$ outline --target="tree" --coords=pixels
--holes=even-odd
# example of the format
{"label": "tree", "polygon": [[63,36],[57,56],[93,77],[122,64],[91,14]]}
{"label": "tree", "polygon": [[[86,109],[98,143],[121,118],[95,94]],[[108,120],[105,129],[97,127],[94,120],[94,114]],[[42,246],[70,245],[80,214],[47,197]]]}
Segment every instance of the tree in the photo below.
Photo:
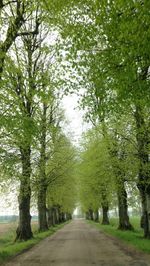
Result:
{"label": "tree", "polygon": [[[144,236],[149,238],[149,211],[148,207],[149,197],[149,168],[148,153],[149,148],[148,144],[149,140],[149,121],[148,117],[149,109],[149,86],[148,71],[150,63],[149,58],[149,49],[147,39],[149,35],[148,24],[148,9],[149,3],[132,2],[127,5],[122,1],[116,1],[114,5],[105,1],[105,3],[99,6],[102,13],[102,15],[99,21],[103,20],[102,25],[102,32],[106,35],[105,46],[101,54],[101,58],[105,54],[103,62],[103,69],[105,64],[105,68],[107,72],[107,76],[111,77],[110,85],[114,88],[117,93],[117,96],[120,102],[124,106],[128,105],[132,106],[136,125],[136,131],[138,150],[138,157],[140,161],[138,186],[142,199],[143,204],[144,230]],[[143,20],[140,19],[144,16],[144,26],[141,28],[138,26],[143,24]],[[144,38],[140,38],[142,32]],[[111,53],[111,61],[110,58],[110,51]],[[107,11],[109,7],[109,13]],[[108,21],[112,21],[109,24]],[[106,66],[107,61],[107,68]]]}
{"label": "tree", "polygon": [[[29,19],[20,32],[16,32],[14,38],[19,37],[17,42],[15,42],[8,58],[5,53],[2,66],[3,74],[3,79],[1,97],[3,105],[2,106],[2,119],[1,121],[3,129],[1,137],[6,143],[6,135],[8,135],[7,139],[7,143],[1,151],[4,156],[7,154],[9,149],[17,152],[17,160],[19,172],[20,185],[19,206],[19,225],[17,229],[17,235],[16,239],[26,240],[32,237],[31,226],[30,206],[31,190],[31,178],[36,170],[32,169],[34,157],[33,156],[35,144],[39,140],[40,153],[39,166],[39,187],[38,194],[39,216],[46,218],[46,213],[42,214],[43,208],[41,208],[41,196],[45,197],[46,202],[46,188],[42,194],[42,192],[46,182],[46,137],[46,115],[48,103],[46,97],[50,99],[51,93],[48,87],[48,83],[55,84],[55,90],[58,85],[55,77],[53,81],[49,78],[50,71],[49,66],[53,57],[52,48],[46,45],[45,37],[48,37],[47,31],[51,33],[49,27],[43,23],[43,14],[37,3],[33,3],[34,10],[29,8],[27,13]],[[55,76],[52,73],[55,67],[51,66],[51,79]],[[41,218],[41,224],[46,223],[43,218]],[[47,206],[43,199],[42,203],[44,207]],[[7,58],[7,65],[3,63]],[[18,7],[20,1],[16,1]],[[43,224],[39,227],[43,230]],[[15,40],[15,39],[11,43],[8,50]],[[10,6],[14,3],[9,2]],[[9,89],[6,91],[7,86]],[[39,124],[39,118],[41,123]],[[14,158],[13,151],[12,154]]]}
{"label": "tree", "polygon": [[[39,152],[39,157],[37,165],[37,173],[35,179],[37,193],[38,203],[38,209],[39,227],[39,231],[44,231],[48,229],[47,216],[47,209],[46,205],[47,199],[47,192],[49,184],[51,181],[48,171],[48,162],[53,159],[54,148],[54,144],[55,134],[57,134],[57,130],[54,129],[58,126],[61,121],[60,113],[58,101],[59,100],[53,92],[51,87],[47,83],[47,87],[43,87],[44,90],[40,101],[42,105],[37,109],[39,109],[37,119],[39,119],[37,140],[37,144],[39,141],[39,147],[37,151]],[[45,78],[44,83],[45,85]]]}
{"label": "tree", "polygon": [[[5,91],[4,98],[1,93],[4,104],[4,113],[2,122],[4,131],[9,135],[10,143],[12,142],[16,149],[21,163],[20,168],[21,170],[20,177],[19,212],[19,225],[17,229],[17,235],[15,239],[26,240],[32,237],[31,225],[30,206],[31,191],[30,180],[32,171],[31,160],[31,154],[33,142],[36,131],[36,125],[34,119],[34,114],[39,91],[40,89],[40,83],[41,77],[39,74],[38,64],[40,59],[42,38],[38,34],[38,30],[40,26],[39,21],[39,13],[37,9],[36,15],[33,11],[30,27],[32,34],[24,34],[22,38],[18,44],[15,44],[15,52],[13,60],[8,57],[8,64],[5,68],[5,79],[3,83],[3,92],[8,85],[9,89],[6,93]],[[32,28],[36,27],[37,31],[33,33]],[[25,32],[29,32],[29,24],[25,31]],[[19,53],[17,49],[19,45],[21,53]]]}
{"label": "tree", "polygon": [[[89,93],[94,90],[100,101],[104,99],[103,109],[96,109],[98,113],[107,112],[107,117],[109,117],[111,112],[118,113],[123,109],[130,107],[134,115],[136,126],[136,131],[138,150],[138,157],[140,160],[139,175],[139,180],[137,184],[141,195],[143,208],[144,235],[148,238],[150,234],[149,219],[149,162],[148,158],[149,150],[149,98],[149,78],[150,54],[148,42],[149,38],[149,2],[133,1],[128,2],[120,1],[111,2],[106,0],[102,2],[94,1],[95,2],[81,1],[77,4],[78,15],[74,20],[71,12],[69,28],[65,29],[66,39],[69,44],[68,48],[69,54],[67,59],[74,60],[75,69],[79,69],[80,76],[84,75],[83,81],[87,83],[83,85]],[[95,96],[93,103],[86,97],[84,102],[95,109]],[[69,38],[72,40],[69,43]],[[80,6],[80,12],[78,9]]]}
{"label": "tree", "polygon": [[68,137],[64,135],[64,134],[59,127],[55,132],[53,140],[53,147],[52,156],[49,158],[47,167],[48,185],[49,183],[47,197],[48,213],[49,225],[54,225],[65,220],[66,219],[70,218],[72,213],[75,208],[77,199],[76,198],[76,173],[75,169],[76,165],[76,151],[74,147],[71,143]]}
{"label": "tree", "polygon": [[101,206],[103,211],[103,215],[102,224],[109,224],[108,214],[109,206],[111,199],[112,192],[111,191],[114,186],[113,181],[113,175],[112,168],[110,162],[109,153],[107,148],[106,141],[100,132],[97,127],[90,132],[86,136],[86,140],[83,145],[83,150],[81,153],[80,177],[81,181],[80,182],[80,197],[81,203],[85,212],[92,210],[96,213]]}
{"label": "tree", "polygon": [[[124,119],[123,122],[119,120],[119,124],[121,124],[118,129],[117,124],[118,122],[116,121],[115,127],[111,129],[111,143],[109,146],[109,152],[111,156],[111,162],[115,178],[116,189],[117,193],[118,200],[119,222],[119,226],[118,228],[122,230],[132,230],[133,228],[129,220],[128,209],[128,197],[126,189],[126,186],[130,180],[133,184],[134,181],[135,183],[137,172],[137,161],[135,158],[135,149],[131,140],[131,138],[130,133],[131,135],[130,129],[124,127],[125,123]],[[135,165],[133,165],[129,162],[133,161]],[[121,132],[123,128],[124,132]]]}
{"label": "tree", "polygon": [[18,36],[21,36],[33,34],[37,34],[38,32],[38,26],[33,29],[33,31],[24,31],[23,26],[28,23],[30,19],[30,15],[35,9],[36,3],[34,2],[26,1],[22,0],[10,1],[1,0],[0,3],[0,13],[1,29],[1,33],[4,37],[0,44],[0,55],[1,53],[0,60],[0,79],[1,81],[4,64],[8,52],[15,40]]}

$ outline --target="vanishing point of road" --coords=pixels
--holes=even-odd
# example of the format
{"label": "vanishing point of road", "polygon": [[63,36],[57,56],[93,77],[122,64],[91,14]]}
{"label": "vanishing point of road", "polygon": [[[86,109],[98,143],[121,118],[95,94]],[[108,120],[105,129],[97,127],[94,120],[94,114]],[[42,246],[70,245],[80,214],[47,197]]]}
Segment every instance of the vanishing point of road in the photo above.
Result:
{"label": "vanishing point of road", "polygon": [[70,223],[66,225],[61,229],[51,236],[43,240],[38,244],[29,250],[24,253],[19,255],[13,259],[9,262],[4,265],[7,266],[90,266],[94,265],[99,266],[150,266],[150,256],[144,254],[140,252],[137,252],[127,247],[119,241],[112,237],[110,237],[101,232],[97,229],[88,224],[83,220],[75,220]]}

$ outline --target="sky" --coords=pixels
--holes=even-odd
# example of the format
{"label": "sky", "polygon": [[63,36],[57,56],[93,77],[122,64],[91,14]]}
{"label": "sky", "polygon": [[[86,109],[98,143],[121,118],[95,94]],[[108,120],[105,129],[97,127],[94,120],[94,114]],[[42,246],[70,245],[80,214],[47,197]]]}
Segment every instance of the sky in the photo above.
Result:
{"label": "sky", "polygon": [[70,133],[71,133],[71,137],[72,141],[75,145],[79,145],[80,139],[81,141],[82,133],[84,132],[89,128],[89,124],[88,124],[83,120],[84,112],[83,110],[79,110],[78,101],[79,100],[78,96],[74,94],[75,95],[71,95],[65,96],[64,97],[62,101],[65,112],[66,117],[69,123],[68,124],[66,131]]}

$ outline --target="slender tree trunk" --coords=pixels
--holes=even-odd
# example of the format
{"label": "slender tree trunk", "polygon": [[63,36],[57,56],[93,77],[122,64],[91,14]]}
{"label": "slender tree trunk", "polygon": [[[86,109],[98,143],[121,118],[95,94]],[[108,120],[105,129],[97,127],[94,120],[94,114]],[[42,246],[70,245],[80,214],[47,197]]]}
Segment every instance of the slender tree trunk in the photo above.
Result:
{"label": "slender tree trunk", "polygon": [[52,221],[53,225],[54,227],[57,223],[58,224],[57,216],[57,212],[55,207],[53,205],[52,210],[52,217],[53,223]]}
{"label": "slender tree trunk", "polygon": [[106,188],[104,187],[103,186],[103,191],[101,191],[102,201],[102,224],[104,225],[108,225],[109,223],[109,218],[108,214],[109,210],[109,205],[107,197],[108,197],[107,194]]}
{"label": "slender tree trunk", "polygon": [[48,217],[49,225],[56,226],[54,225],[59,224],[59,218],[57,208],[56,206],[51,206],[53,207],[49,208]]}
{"label": "slender tree trunk", "polygon": [[31,152],[30,147],[26,147],[28,148],[20,148],[21,153],[22,167],[22,176],[20,185],[19,202],[19,224],[16,233],[16,240],[27,240],[31,238],[32,238],[33,234],[32,235],[31,224],[30,205],[31,192],[30,183],[31,168],[30,159]]}
{"label": "slender tree trunk", "polygon": [[66,216],[66,220],[68,221],[70,219],[69,214],[67,211]]}
{"label": "slender tree trunk", "polygon": [[109,210],[109,206],[107,202],[106,202],[102,204],[102,216],[103,214],[102,219],[102,224],[105,225],[109,225],[109,218],[108,214]]}
{"label": "slender tree trunk", "polygon": [[131,224],[129,220],[128,212],[127,195],[124,183],[123,179],[122,181],[121,179],[118,185],[118,203],[119,219],[119,225],[118,229],[123,230],[133,230],[133,226]]}
{"label": "slender tree trunk", "polygon": [[88,210],[85,214],[86,219],[89,220],[90,220],[90,217],[89,212]]}
{"label": "slender tree trunk", "polygon": [[47,187],[46,168],[46,129],[46,115],[47,107],[44,103],[43,106],[43,111],[41,125],[41,141],[40,160],[40,173],[38,187],[38,208],[39,226],[39,231],[44,231],[48,230],[48,227],[46,213],[46,195]]}
{"label": "slender tree trunk", "polygon": [[[128,206],[127,195],[125,187],[126,175],[125,171],[121,168],[120,167],[119,162],[116,166],[114,163],[114,172],[116,176],[117,195],[118,199],[118,206],[119,220],[119,224],[118,229],[123,230],[133,230],[133,226],[131,224],[129,220],[128,211]],[[121,154],[117,154],[120,152],[116,144],[116,148],[115,145],[113,151],[113,156],[117,158],[120,163],[124,161],[125,157],[125,151],[122,149],[120,153]],[[117,138],[116,141],[117,143]]]}
{"label": "slender tree trunk", "polygon": [[69,220],[72,220],[72,213],[69,213]]}
{"label": "slender tree trunk", "polygon": [[93,211],[92,209],[89,209],[89,214],[90,220],[94,221],[92,220],[94,220]]}
{"label": "slender tree trunk", "polygon": [[58,218],[59,224],[62,223],[62,213],[60,212],[58,212]]}
{"label": "slender tree trunk", "polygon": [[66,213],[66,217],[67,221],[70,220],[72,220],[72,214],[70,213]]}
{"label": "slender tree trunk", "polygon": [[145,189],[141,189],[144,187],[139,186],[139,188],[142,204],[142,214],[140,224],[142,229],[143,227],[145,235],[147,235],[148,228],[148,224],[147,209],[147,203]]}
{"label": "slender tree trunk", "polygon": [[62,222],[64,223],[66,221],[65,217],[65,213],[63,211],[62,214]]}
{"label": "slender tree trunk", "polygon": [[94,213],[94,220],[95,222],[99,222],[99,213],[97,209]]}
{"label": "slender tree trunk", "polygon": [[38,191],[38,215],[39,227],[39,231],[44,231],[48,230],[47,218],[46,211],[47,213],[46,202],[46,193],[47,187],[43,187],[45,186],[41,184],[41,185]]}
{"label": "slender tree trunk", "polygon": [[47,222],[49,227],[56,225],[55,224],[53,212],[53,207],[49,207],[47,211],[48,217],[47,216],[48,220]]}
{"label": "slender tree trunk", "polygon": [[48,227],[51,227],[52,225],[52,218],[50,217],[52,217],[51,213],[51,209],[49,206],[47,209],[47,221]]}
{"label": "slender tree trunk", "polygon": [[54,213],[55,217],[55,223],[58,224],[60,223],[59,216],[58,206],[55,206],[54,211],[55,209]]}
{"label": "slender tree trunk", "polygon": [[150,165],[149,158],[148,148],[150,136],[149,135],[149,130],[146,126],[144,118],[144,115],[141,106],[137,105],[136,104],[135,118],[137,130],[136,135],[137,142],[138,148],[138,155],[140,163],[138,179],[137,187],[138,187],[141,196],[142,204],[142,212],[141,223],[142,227],[144,230],[144,237],[146,238],[150,238],[150,181],[149,183],[150,178],[149,163]]}
{"label": "slender tree trunk", "polygon": [[57,217],[58,223],[62,223],[62,214],[60,210],[60,206],[58,204],[56,208],[57,211],[57,215],[58,219]]}
{"label": "slender tree trunk", "polygon": [[63,211],[61,215],[62,215],[62,223],[64,223],[66,221],[65,214]]}

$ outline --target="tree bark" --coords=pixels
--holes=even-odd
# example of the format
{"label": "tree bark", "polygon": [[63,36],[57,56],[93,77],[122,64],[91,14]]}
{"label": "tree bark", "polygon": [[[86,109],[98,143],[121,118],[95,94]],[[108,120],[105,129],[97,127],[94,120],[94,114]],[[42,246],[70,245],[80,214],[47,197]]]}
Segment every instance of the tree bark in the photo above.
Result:
{"label": "tree bark", "polygon": [[[21,155],[22,169],[22,176],[20,182],[19,207],[19,224],[16,233],[16,240],[26,240],[30,239],[33,235],[32,236],[31,223],[30,209],[31,189],[30,185],[31,167],[31,145],[33,134],[32,130],[29,130],[29,126],[31,126],[31,123],[33,112],[33,97],[35,89],[35,85],[33,81],[33,73],[32,69],[34,65],[33,64],[33,53],[37,48],[35,45],[34,49],[30,44],[32,44],[32,40],[29,38],[30,43],[28,48],[28,61],[26,69],[28,74],[28,84],[26,90],[23,85],[20,81],[20,75],[18,75],[17,85],[15,89],[18,97],[19,103],[21,102],[23,107],[19,110],[23,113],[22,114],[23,121],[27,121],[30,122],[29,124],[24,122],[23,131],[23,136],[19,146]],[[16,17],[12,23],[8,27],[6,39],[0,47],[1,50],[6,52],[4,54],[0,59],[0,75],[3,70],[3,65],[5,58],[6,54],[16,37],[21,26],[24,22],[23,15],[25,11],[24,2],[20,0],[16,2]],[[35,44],[35,34],[38,34],[37,30],[34,34],[33,40]],[[36,24],[39,25],[39,23]],[[28,36],[28,30],[27,33]]]}
{"label": "tree bark", "polygon": [[141,183],[140,181],[137,185],[140,193],[142,204],[142,213],[141,220],[140,224],[141,226],[144,230],[144,237],[149,239],[150,237],[150,194],[146,189],[146,184],[141,184]]}
{"label": "tree bark", "polygon": [[66,216],[64,212],[62,212],[62,222],[64,223],[66,220]]}
{"label": "tree bark", "polygon": [[62,223],[62,214],[60,210],[60,208],[61,208],[58,204],[56,208],[57,212],[57,216],[58,218],[57,217],[58,221],[59,224]]}
{"label": "tree bark", "polygon": [[4,62],[6,57],[6,55],[9,49],[12,45],[16,38],[19,30],[24,23],[25,20],[24,20],[23,16],[25,12],[24,3],[21,1],[17,1],[16,10],[16,16],[13,21],[9,23],[9,26],[7,30],[6,38],[2,44],[1,42],[0,49],[0,81],[1,79],[4,66]]}
{"label": "tree bark", "polygon": [[30,183],[31,167],[30,158],[31,152],[30,147],[26,147],[28,148],[20,148],[21,153],[22,167],[22,176],[20,185],[19,202],[19,223],[18,227],[16,231],[16,240],[27,240],[31,238],[32,238],[33,234],[32,235],[31,224],[30,205],[31,192]]}
{"label": "tree bark", "polygon": [[97,209],[94,213],[94,220],[95,222],[99,222],[99,213]]}
{"label": "tree bark", "polygon": [[89,220],[90,220],[90,217],[89,212],[88,210],[85,214],[86,219]]}
{"label": "tree bark", "polygon": [[94,221],[92,220],[94,220],[93,211],[92,209],[89,209],[89,214],[90,220]]}
{"label": "tree bark", "polygon": [[40,143],[41,147],[40,154],[40,166],[39,173],[40,173],[38,185],[38,209],[39,227],[39,231],[44,231],[48,230],[48,227],[46,213],[46,197],[47,187],[46,168],[46,114],[47,108],[46,104],[43,104],[43,111],[41,123],[41,138]]}
{"label": "tree bark", "polygon": [[118,229],[123,230],[133,230],[133,226],[131,224],[129,220],[128,212],[127,195],[124,183],[123,179],[122,181],[121,179],[118,185],[118,204],[119,220],[119,224]]}
{"label": "tree bark", "polygon": [[39,231],[44,231],[48,230],[47,218],[46,213],[46,193],[47,187],[43,187],[45,186],[42,184],[41,184],[39,189],[38,192],[38,215],[39,227]]}
{"label": "tree bark", "polygon": [[48,221],[47,222],[49,227],[56,225],[55,224],[54,218],[53,215],[53,207],[49,207],[47,211],[48,218],[47,216]]}
{"label": "tree bark", "polygon": [[67,221],[70,220],[72,220],[72,214],[70,213],[66,213],[66,217]]}
{"label": "tree bark", "polygon": [[72,220],[72,213],[69,213],[69,220]]}
{"label": "tree bark", "polygon": [[55,205],[53,211],[53,215],[55,223],[55,224],[59,224],[59,218],[58,207],[56,206]]}
{"label": "tree bark", "polygon": [[142,227],[144,230],[144,237],[149,239],[150,237],[150,184],[149,157],[148,148],[150,136],[149,138],[149,130],[146,126],[145,120],[144,119],[144,115],[142,109],[140,105],[136,105],[135,117],[136,125],[136,131],[137,129],[136,136],[138,148],[138,156],[140,164],[139,168],[138,181],[137,186],[139,190],[142,202],[142,212],[141,223]]}
{"label": "tree bark", "polygon": [[107,202],[106,202],[102,204],[102,215],[103,213],[102,220],[102,224],[105,225],[109,225],[110,224],[109,221],[108,213],[109,209],[109,206]]}

